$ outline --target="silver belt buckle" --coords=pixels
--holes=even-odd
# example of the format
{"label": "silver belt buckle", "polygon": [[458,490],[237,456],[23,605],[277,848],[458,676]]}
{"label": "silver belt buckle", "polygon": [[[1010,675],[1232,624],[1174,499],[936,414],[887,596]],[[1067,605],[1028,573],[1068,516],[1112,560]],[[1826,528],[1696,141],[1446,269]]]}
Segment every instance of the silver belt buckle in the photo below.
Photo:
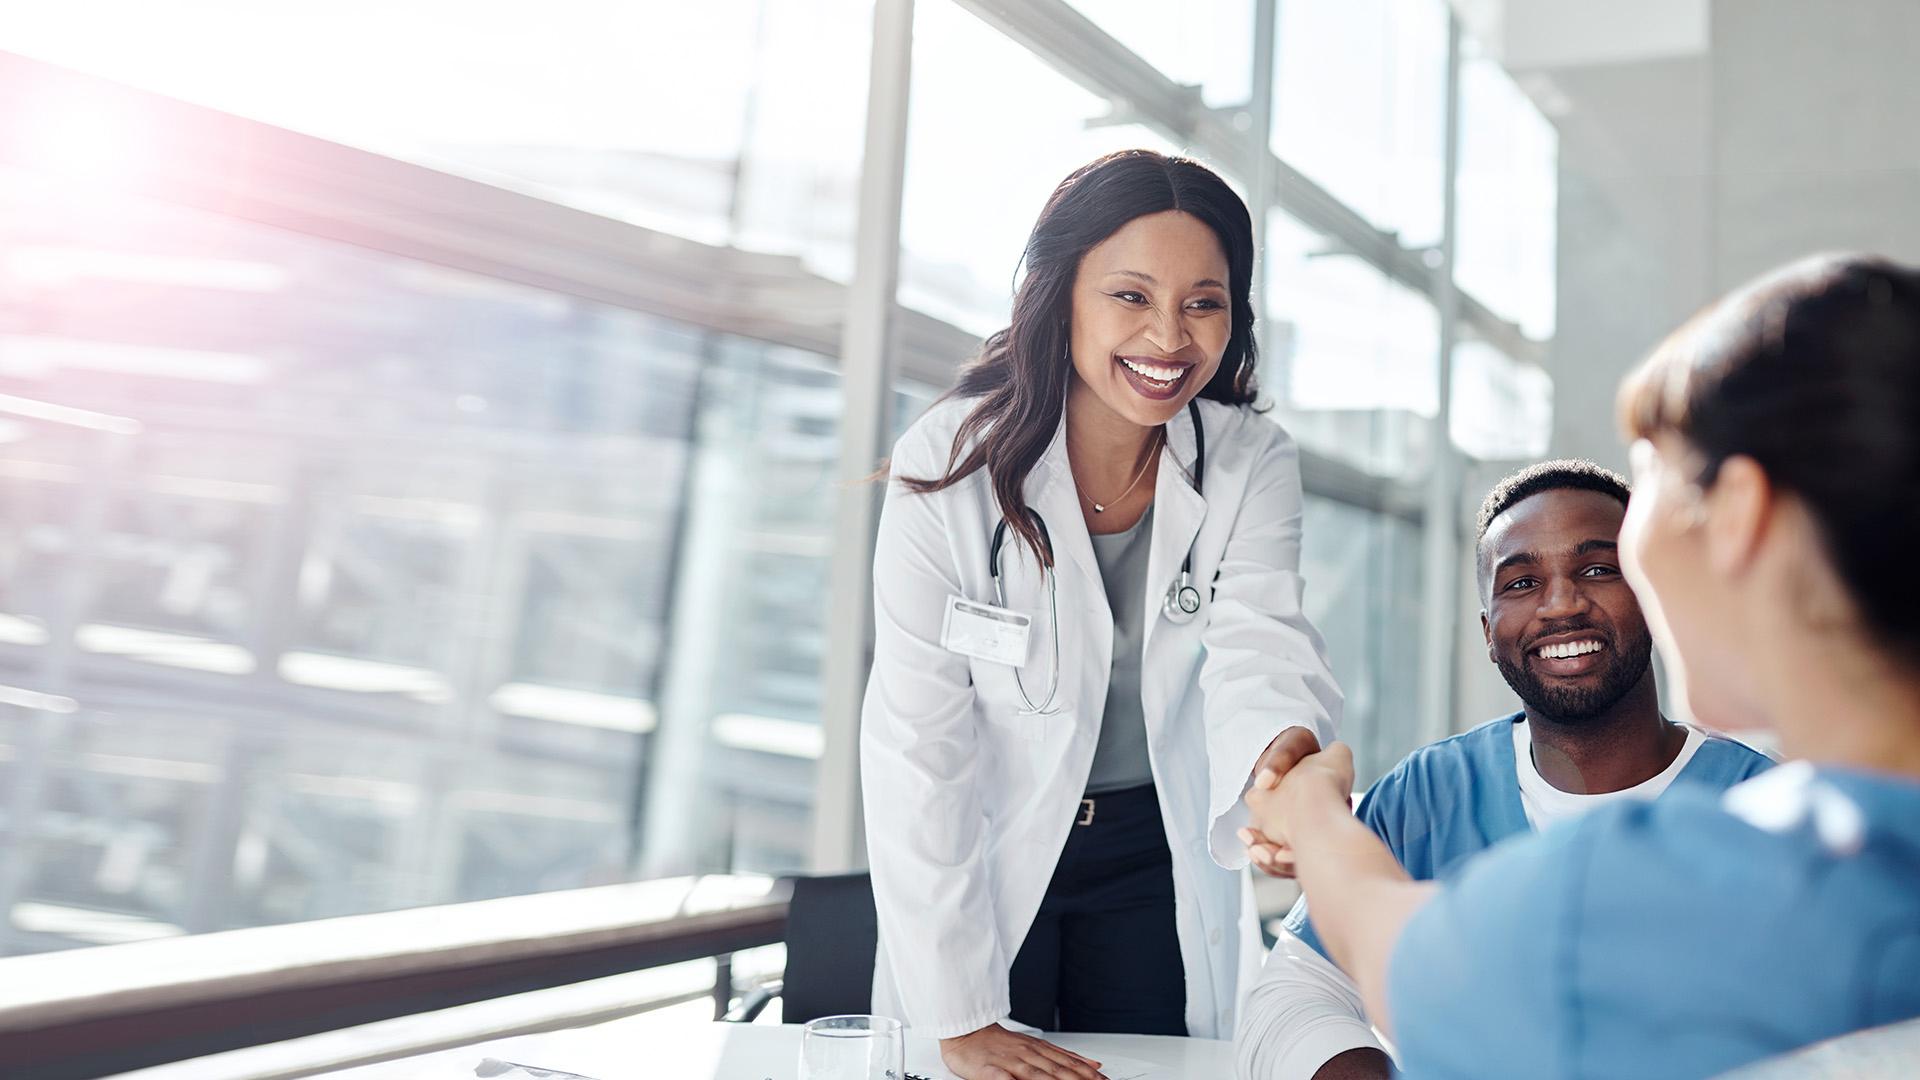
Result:
{"label": "silver belt buckle", "polygon": [[1095,810],[1095,800],[1091,798],[1082,798],[1081,803],[1082,815],[1074,822],[1078,826],[1088,826],[1093,823]]}

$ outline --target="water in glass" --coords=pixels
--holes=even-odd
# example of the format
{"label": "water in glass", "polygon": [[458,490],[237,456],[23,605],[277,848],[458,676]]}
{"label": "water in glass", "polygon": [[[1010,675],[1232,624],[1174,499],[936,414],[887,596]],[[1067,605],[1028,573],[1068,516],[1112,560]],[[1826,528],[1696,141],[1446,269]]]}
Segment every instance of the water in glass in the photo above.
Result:
{"label": "water in glass", "polygon": [[905,1040],[902,1022],[886,1017],[859,1015],[845,1015],[817,1019],[804,1025],[799,1065],[799,1080],[901,1080],[905,1075],[904,1060]]}

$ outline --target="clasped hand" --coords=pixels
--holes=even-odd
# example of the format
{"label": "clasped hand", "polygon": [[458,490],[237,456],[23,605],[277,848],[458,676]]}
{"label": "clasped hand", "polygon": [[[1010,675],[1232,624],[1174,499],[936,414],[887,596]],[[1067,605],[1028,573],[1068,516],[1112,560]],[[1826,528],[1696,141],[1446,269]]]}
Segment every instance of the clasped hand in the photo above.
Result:
{"label": "clasped hand", "polygon": [[1253,785],[1244,798],[1251,813],[1251,825],[1237,832],[1255,866],[1273,877],[1293,877],[1295,872],[1294,851],[1288,840],[1290,826],[1308,806],[1330,802],[1349,807],[1355,772],[1349,747],[1338,741],[1322,751],[1314,734],[1301,727],[1288,728],[1271,743],[1257,764]]}

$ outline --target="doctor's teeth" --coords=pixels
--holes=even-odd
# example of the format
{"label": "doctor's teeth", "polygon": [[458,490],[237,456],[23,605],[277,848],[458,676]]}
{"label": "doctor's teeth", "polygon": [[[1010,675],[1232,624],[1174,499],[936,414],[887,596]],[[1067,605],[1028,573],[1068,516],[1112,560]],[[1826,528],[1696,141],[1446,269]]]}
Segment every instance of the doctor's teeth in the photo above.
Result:
{"label": "doctor's teeth", "polygon": [[1599,651],[1603,647],[1599,641],[1582,641],[1544,646],[1536,651],[1538,656],[1549,659],[1562,659],[1571,658]]}
{"label": "doctor's teeth", "polygon": [[1181,377],[1187,369],[1183,367],[1165,367],[1140,363],[1122,357],[1120,362],[1134,372],[1152,380],[1162,382],[1172,382]]}

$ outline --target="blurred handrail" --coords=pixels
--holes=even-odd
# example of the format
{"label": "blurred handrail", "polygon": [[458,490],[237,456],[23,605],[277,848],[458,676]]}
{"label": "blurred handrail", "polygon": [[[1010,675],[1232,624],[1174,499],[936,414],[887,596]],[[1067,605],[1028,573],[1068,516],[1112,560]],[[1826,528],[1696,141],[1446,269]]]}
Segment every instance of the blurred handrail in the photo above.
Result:
{"label": "blurred handrail", "polygon": [[135,435],[142,432],[143,426],[140,421],[130,418],[7,394],[0,394],[0,415],[14,416],[78,428],[120,435]]}
{"label": "blurred handrail", "polygon": [[[143,133],[127,166],[111,179],[116,188],[170,203],[652,315],[725,333],[838,356],[845,286],[811,269],[798,257],[709,244],[510,187],[506,176],[477,179],[216,110],[28,57],[0,51],[0,101],[33,102],[36,114],[108,117],[117,129]],[[902,374],[933,385],[946,386],[960,362],[978,349],[977,335],[916,310],[897,309]],[[34,166],[25,140],[0,138],[0,164]]]}
{"label": "blurred handrail", "polygon": [[0,959],[0,1059],[12,1070],[48,1077],[95,1076],[766,945],[784,940],[788,885],[775,879],[750,876],[708,876],[657,880]]}

